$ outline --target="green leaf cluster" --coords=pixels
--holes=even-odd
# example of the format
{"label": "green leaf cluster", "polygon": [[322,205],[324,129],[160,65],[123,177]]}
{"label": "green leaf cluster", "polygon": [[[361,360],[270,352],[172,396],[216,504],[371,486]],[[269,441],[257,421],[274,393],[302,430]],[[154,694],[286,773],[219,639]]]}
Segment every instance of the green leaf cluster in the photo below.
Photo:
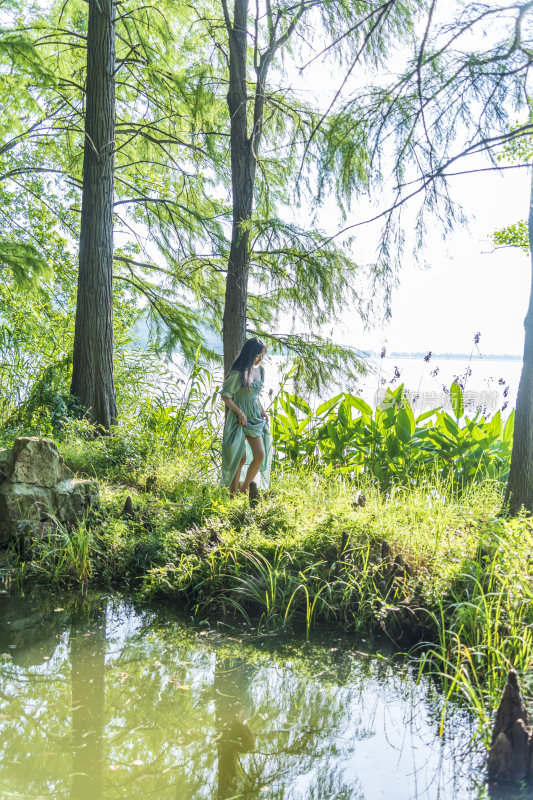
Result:
{"label": "green leaf cluster", "polygon": [[514,410],[505,423],[499,411],[490,421],[479,412],[471,419],[465,415],[462,388],[455,382],[449,390],[455,418],[438,407],[416,416],[404,393],[403,384],[394,389],[389,388],[382,403],[374,410],[361,398],[345,391],[320,404],[314,411],[304,399],[283,389],[274,404],[273,433],[279,459],[321,465],[327,470],[355,478],[369,475],[385,492],[396,484],[410,485],[434,476],[461,492],[472,481],[484,478],[504,481],[508,474],[514,423]]}

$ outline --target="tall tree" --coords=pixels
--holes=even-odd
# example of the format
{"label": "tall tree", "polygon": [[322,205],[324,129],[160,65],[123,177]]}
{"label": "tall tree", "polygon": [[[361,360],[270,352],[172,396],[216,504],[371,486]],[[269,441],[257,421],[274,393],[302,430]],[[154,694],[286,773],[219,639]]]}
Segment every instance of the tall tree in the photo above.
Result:
{"label": "tall tree", "polygon": [[[292,88],[282,90],[269,84],[270,71],[277,70],[286,80],[287,72],[280,68],[280,55],[289,55],[293,37],[305,34],[308,41],[313,38],[311,31],[316,26],[329,40],[324,49],[322,38],[312,54],[311,62],[343,44],[353,47],[348,74],[363,60],[379,62],[384,40],[394,38],[402,28],[405,33],[410,32],[413,12],[417,4],[394,2],[353,3],[305,0],[256,3],[251,12],[248,0],[233,0],[233,14],[227,0],[221,0],[227,40],[226,46],[220,45],[227,58],[228,82],[227,99],[230,129],[232,209],[230,249],[227,269],[223,323],[224,364],[227,372],[244,342],[250,311],[248,304],[248,286],[251,266],[253,262],[252,245],[257,224],[253,217],[257,168],[263,172],[263,192],[274,195],[279,188],[273,185],[275,156],[262,162],[260,155],[266,117],[269,127],[275,131],[273,147],[282,147],[288,162],[298,154],[313,163],[311,143],[320,149],[319,122],[323,117],[317,104],[306,104],[296,100]],[[331,248],[325,239],[319,244],[305,227],[290,231],[276,220],[267,202],[262,209],[267,214],[269,234],[286,240],[280,254],[282,264],[286,256],[309,267],[307,303],[300,295],[300,309],[319,304],[313,285],[317,275],[325,288],[331,282],[345,301],[358,300],[354,291],[354,264],[346,252],[342,270],[337,269],[328,276],[332,266]],[[278,156],[278,180],[286,188],[285,203],[292,193],[287,184],[293,183],[292,194],[297,181],[297,158],[293,164],[293,175],[280,177],[279,162],[284,160]],[[305,269],[295,279],[306,281]],[[271,280],[279,271],[271,264]],[[365,156],[361,145],[360,171]],[[314,259],[308,258],[312,251],[321,253]]]}
{"label": "tall tree", "polygon": [[89,0],[84,156],[78,285],[71,392],[87,408],[93,421],[105,430],[109,430],[117,415],[113,369],[113,304],[112,300],[113,250],[114,155],[115,149],[115,25],[113,0]]}
{"label": "tall tree", "polygon": [[258,40],[259,11],[256,11],[254,65],[256,78],[253,96],[253,107],[249,121],[248,98],[249,91],[248,72],[248,0],[234,0],[233,21],[230,17],[227,0],[222,0],[224,19],[228,37],[229,53],[229,84],[227,98],[230,121],[231,174],[232,188],[232,230],[226,284],[223,325],[224,365],[227,373],[245,341],[248,310],[248,283],[250,264],[250,241],[256,167],[261,144],[268,72],[276,53],[290,37],[307,7],[303,1],[292,7],[284,7],[281,3],[275,11],[267,4],[268,41],[265,49],[261,52]]}
{"label": "tall tree", "polygon": [[[361,3],[322,1],[299,4],[281,3],[247,10],[247,37],[234,31],[246,63],[246,118],[237,105],[239,123],[227,115],[228,80],[237,63],[222,5],[209,3],[179,6],[169,1],[140,7],[131,0],[118,0],[116,7],[117,49],[116,69],[117,117],[115,132],[115,218],[123,231],[130,231],[130,241],[115,252],[115,279],[144,294],[169,350],[178,342],[187,355],[193,355],[207,328],[224,328],[222,297],[235,276],[232,264],[243,270],[245,281],[233,280],[237,305],[246,309],[248,328],[271,339],[275,346],[297,353],[306,381],[322,382],[338,369],[355,375],[361,366],[360,355],[353,346],[336,346],[315,333],[326,321],[329,325],[346,303],[360,309],[361,273],[351,254],[349,241],[338,246],[317,229],[306,206],[304,225],[298,218],[298,170],[304,142],[307,168],[301,175],[310,194],[325,197],[313,176],[316,155],[323,143],[318,122],[323,115],[318,102],[290,85],[297,74],[294,41],[314,41],[305,54],[313,63],[345,45],[350,71],[365,57],[373,64],[381,63],[387,42],[401,32],[409,34],[413,11],[423,0]],[[79,180],[79,135],[85,104],[86,17],[81,3],[57,1],[46,15],[35,13],[28,24],[45,62],[52,67],[58,86],[38,135],[44,144],[38,166],[52,172],[52,165],[41,160],[53,142],[57,175],[52,191],[53,203],[70,236],[77,239],[76,198]],[[279,312],[295,314],[314,334],[277,333]],[[240,174],[245,191],[228,205],[223,196]],[[242,142],[246,153],[232,147],[238,163],[234,177],[227,141]],[[351,166],[364,180],[365,154],[363,146]],[[232,32],[243,5],[226,9]],[[31,169],[24,146],[16,149],[22,168]],[[243,314],[226,314],[226,320],[239,325],[243,337]],[[323,53],[323,34],[330,40]],[[246,213],[240,220],[239,204]]]}
{"label": "tall tree", "polygon": [[[532,163],[529,214],[527,221],[522,220],[494,233],[494,240],[497,245],[519,247],[529,254],[531,273],[531,288],[528,308],[524,322],[524,356],[517,396],[511,465],[507,484],[505,501],[510,514],[515,515],[523,507],[533,512],[533,165]],[[514,163],[531,164],[533,157],[533,150],[530,136],[510,143],[505,148],[505,157]]]}
{"label": "tall tree", "polygon": [[513,443],[510,469],[506,491],[506,500],[511,515],[519,512],[522,506],[533,513],[533,179],[532,181],[528,222],[528,235],[531,266],[531,288],[528,308],[524,322],[525,333],[523,363],[517,396]]}

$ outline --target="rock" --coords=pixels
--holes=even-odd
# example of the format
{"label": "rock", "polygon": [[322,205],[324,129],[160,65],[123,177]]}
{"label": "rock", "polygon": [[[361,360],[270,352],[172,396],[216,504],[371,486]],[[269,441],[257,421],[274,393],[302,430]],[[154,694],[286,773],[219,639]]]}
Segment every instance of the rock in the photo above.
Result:
{"label": "rock", "polygon": [[347,548],[349,541],[349,535],[347,531],[343,530],[341,535],[341,539],[340,548],[338,552],[339,557],[343,555],[347,549]]}
{"label": "rock", "polygon": [[530,771],[531,753],[531,730],[528,725],[528,714],[522,700],[516,670],[509,670],[506,683],[496,715],[492,738],[492,743],[488,758],[487,767],[489,779],[495,781],[520,781],[527,777]]}
{"label": "rock", "polygon": [[260,500],[260,492],[256,483],[252,481],[249,486],[249,503],[251,508],[255,508],[259,504]]}
{"label": "rock", "polygon": [[11,471],[12,467],[12,451],[8,449],[0,449],[0,482],[7,478]]}
{"label": "rock", "polygon": [[24,546],[33,538],[46,535],[50,528],[50,523],[71,524],[85,515],[88,509],[99,505],[99,496],[97,484],[91,481],[73,479],[73,474],[65,465],[53,441],[34,437],[21,437],[16,439],[12,450],[0,450],[0,545],[19,535]]}
{"label": "rock", "polygon": [[366,503],[366,498],[362,493],[358,492],[355,498],[352,502],[352,507],[355,509],[361,508],[365,507]]}
{"label": "rock", "polygon": [[11,472],[6,476],[14,483],[34,484],[38,486],[52,488],[62,481],[73,477],[72,472],[65,466],[62,458],[59,453],[56,445],[52,440],[35,437],[20,437],[15,440],[12,452],[12,465]]}
{"label": "rock", "polygon": [[49,519],[55,508],[55,498],[53,490],[45,487],[31,486],[24,484],[13,484],[5,480],[0,487],[0,543],[6,542],[20,530],[20,521],[41,521]]}
{"label": "rock", "polygon": [[85,515],[89,508],[95,508],[99,506],[99,494],[97,484],[93,481],[77,479],[62,482],[55,488],[56,500],[56,506],[58,518],[65,523],[71,523]]}
{"label": "rock", "polygon": [[530,758],[529,747],[530,732],[527,728],[523,720],[519,719],[514,724],[511,733],[511,743],[513,751],[513,776],[510,780],[518,781],[522,780],[528,775]]}
{"label": "rock", "polygon": [[146,477],[145,486],[145,490],[148,494],[148,492],[155,492],[157,489],[157,475],[150,475]]}

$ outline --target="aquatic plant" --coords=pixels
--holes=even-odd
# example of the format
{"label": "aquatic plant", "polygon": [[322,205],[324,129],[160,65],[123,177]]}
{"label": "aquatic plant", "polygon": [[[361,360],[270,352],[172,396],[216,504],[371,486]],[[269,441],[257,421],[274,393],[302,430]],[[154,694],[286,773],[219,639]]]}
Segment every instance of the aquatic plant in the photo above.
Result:
{"label": "aquatic plant", "polygon": [[462,491],[471,482],[488,478],[504,482],[508,474],[514,421],[514,411],[504,424],[500,411],[489,421],[478,411],[472,419],[465,415],[463,393],[459,384],[454,382],[449,390],[455,418],[438,407],[416,416],[404,393],[404,384],[387,390],[383,401],[374,411],[362,398],[343,392],[324,402],[314,412],[303,398],[282,389],[274,404],[273,430],[278,460],[288,459],[295,463],[301,462],[324,468],[327,474],[333,471],[355,480],[365,474],[374,478],[382,490],[387,491],[395,484],[414,485],[429,477],[450,481],[455,491]]}

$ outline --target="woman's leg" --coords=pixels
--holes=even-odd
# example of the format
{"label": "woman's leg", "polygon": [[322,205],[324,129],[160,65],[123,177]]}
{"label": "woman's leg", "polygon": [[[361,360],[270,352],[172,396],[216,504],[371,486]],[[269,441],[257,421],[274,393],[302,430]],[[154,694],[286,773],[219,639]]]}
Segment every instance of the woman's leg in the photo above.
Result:
{"label": "woman's leg", "polygon": [[230,496],[234,496],[238,492],[239,486],[240,477],[242,468],[246,460],[246,450],[245,450],[242,457],[229,488]]}
{"label": "woman's leg", "polygon": [[246,438],[250,445],[252,452],[252,460],[248,468],[244,481],[239,490],[241,492],[247,492],[250,484],[256,476],[263,462],[265,454],[262,436],[253,437],[247,436]]}

